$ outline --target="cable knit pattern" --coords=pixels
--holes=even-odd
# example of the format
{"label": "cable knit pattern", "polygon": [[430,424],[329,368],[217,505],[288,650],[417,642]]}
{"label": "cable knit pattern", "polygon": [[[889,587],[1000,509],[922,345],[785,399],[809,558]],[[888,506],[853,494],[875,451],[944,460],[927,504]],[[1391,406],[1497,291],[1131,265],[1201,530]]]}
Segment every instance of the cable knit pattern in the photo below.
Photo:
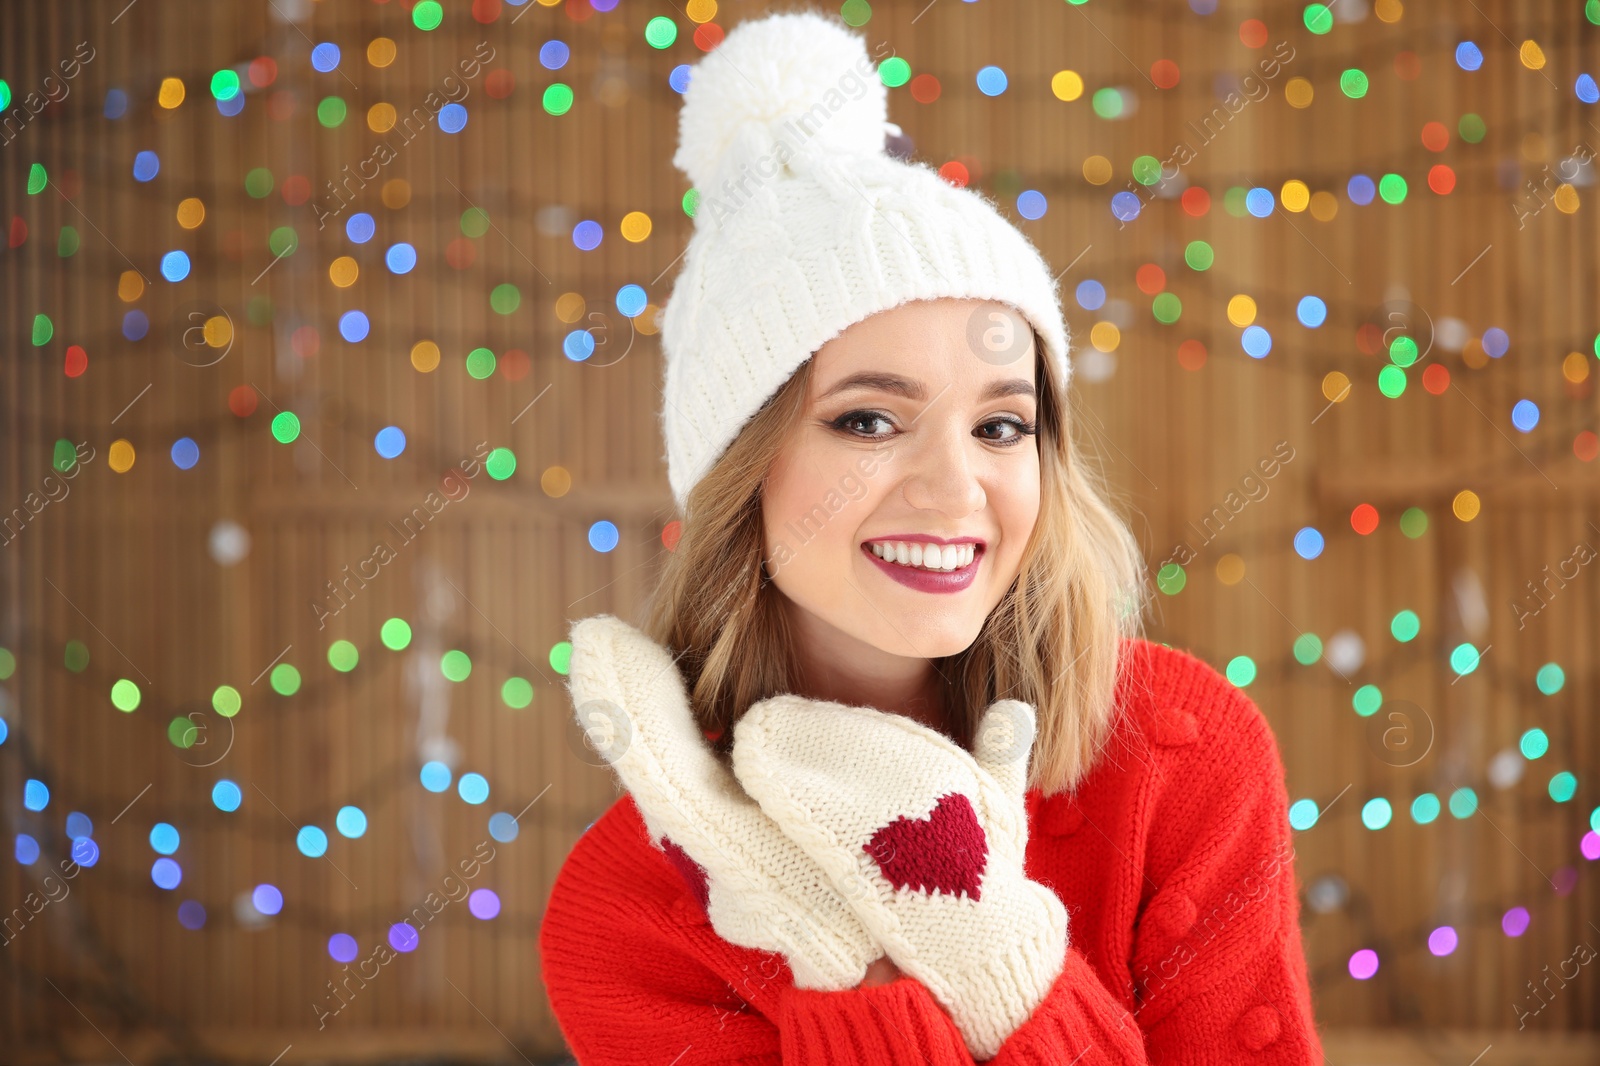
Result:
{"label": "cable knit pattern", "polygon": [[625,785],[647,833],[724,939],[745,948],[781,952],[800,987],[835,991],[855,988],[881,951],[819,869],[758,807],[725,766],[715,759],[695,723],[683,681],[668,651],[622,620],[602,614],[572,625],[569,687],[579,724]]}
{"label": "cable knit pattern", "polygon": [[[1266,719],[1252,701],[1210,666],[1186,653],[1143,641],[1125,641],[1118,690],[1120,718],[1106,750],[1073,795],[1026,794],[1026,877],[1049,887],[1067,908],[1072,933],[1062,969],[1042,1001],[988,1061],[1003,1066],[1182,1064],[1186,1066],[1322,1066],[1299,928],[1299,898],[1281,757]],[[555,881],[539,935],[543,975],[556,1019],[580,1066],[734,1063],[970,1066],[975,1061],[953,1021],[925,985],[908,976],[884,986],[831,991],[797,988],[781,955],[732,945],[719,936],[666,855],[653,845],[630,796],[623,795],[578,839]]]}

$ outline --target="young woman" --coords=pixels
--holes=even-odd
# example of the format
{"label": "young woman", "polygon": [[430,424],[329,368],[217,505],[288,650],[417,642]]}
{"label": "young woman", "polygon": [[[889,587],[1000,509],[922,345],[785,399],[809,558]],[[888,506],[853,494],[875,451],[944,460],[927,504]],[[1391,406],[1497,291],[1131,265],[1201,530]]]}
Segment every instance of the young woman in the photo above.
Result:
{"label": "young woman", "polygon": [[683,107],[677,163],[702,192],[695,231],[663,320],[667,473],[685,520],[643,631],[606,614],[573,625],[570,687],[579,722],[628,791],[580,837],[554,883],[539,938],[546,990],[563,1034],[581,1066],[711,1063],[1321,1064],[1298,922],[1298,897],[1281,757],[1259,708],[1204,662],[1139,637],[1147,592],[1138,546],[1071,441],[1067,336],[1050,270],[1034,248],[980,195],[885,153],[886,96],[861,40],[833,19],[802,12],[741,23],[694,71]]}

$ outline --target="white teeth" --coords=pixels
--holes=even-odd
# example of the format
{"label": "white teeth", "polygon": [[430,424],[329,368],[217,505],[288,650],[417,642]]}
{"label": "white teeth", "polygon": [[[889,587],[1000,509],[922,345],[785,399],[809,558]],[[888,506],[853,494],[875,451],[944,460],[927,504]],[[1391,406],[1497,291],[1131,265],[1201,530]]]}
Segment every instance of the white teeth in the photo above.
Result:
{"label": "white teeth", "polygon": [[869,546],[875,556],[890,562],[917,568],[941,571],[949,571],[965,567],[975,559],[976,546],[972,544],[948,545],[943,546],[918,542],[871,542]]}

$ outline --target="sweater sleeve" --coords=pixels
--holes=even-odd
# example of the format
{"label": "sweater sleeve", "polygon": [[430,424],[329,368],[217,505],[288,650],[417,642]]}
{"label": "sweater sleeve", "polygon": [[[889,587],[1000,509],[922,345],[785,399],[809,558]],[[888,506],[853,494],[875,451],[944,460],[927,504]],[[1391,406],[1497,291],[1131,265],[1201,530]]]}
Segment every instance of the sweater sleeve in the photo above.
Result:
{"label": "sweater sleeve", "polygon": [[552,1011],[578,1066],[636,1066],[640,1063],[683,1065],[725,1063],[801,1066],[974,1066],[957,1027],[923,985],[909,979],[853,990],[821,991],[794,988],[780,956],[728,946],[708,923],[685,920],[696,903],[663,856],[658,863],[640,827],[619,806],[600,818],[577,842],[557,875],[540,929],[541,970]]}

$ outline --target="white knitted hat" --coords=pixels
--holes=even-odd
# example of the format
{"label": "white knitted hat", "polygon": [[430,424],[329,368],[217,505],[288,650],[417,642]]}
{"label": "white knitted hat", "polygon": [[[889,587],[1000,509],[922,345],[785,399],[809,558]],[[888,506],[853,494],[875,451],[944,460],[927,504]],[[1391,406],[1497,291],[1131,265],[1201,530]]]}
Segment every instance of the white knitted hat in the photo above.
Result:
{"label": "white knitted hat", "polygon": [[694,231],[661,319],[665,372],[662,420],[670,485],[679,507],[748,421],[823,344],[857,322],[908,301],[948,297],[998,300],[1015,307],[1037,332],[1063,386],[1069,381],[1068,338],[1053,274],[1036,248],[979,191],[952,186],[929,165],[903,162],[886,153],[885,137],[901,130],[887,120],[887,91],[861,38],[838,19],[810,11],[772,15],[739,24],[693,69],[680,115],[680,143],[673,160],[699,192]]}

